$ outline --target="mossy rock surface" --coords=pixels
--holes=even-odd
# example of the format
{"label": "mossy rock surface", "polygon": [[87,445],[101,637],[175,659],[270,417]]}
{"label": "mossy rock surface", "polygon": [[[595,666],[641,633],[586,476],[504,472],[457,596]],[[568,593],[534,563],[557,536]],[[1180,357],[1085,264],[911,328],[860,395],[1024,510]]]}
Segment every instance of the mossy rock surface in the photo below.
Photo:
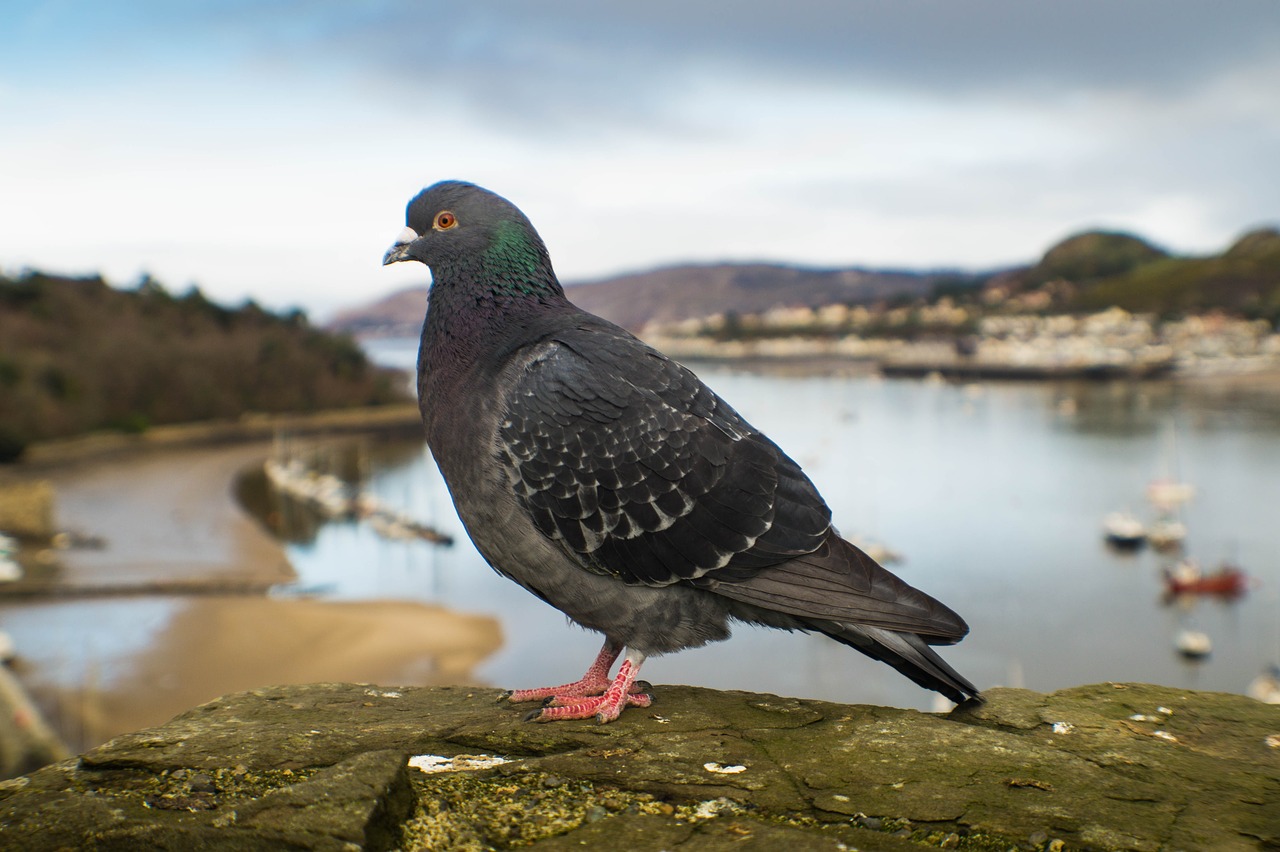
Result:
{"label": "mossy rock surface", "polygon": [[[197,707],[163,726],[120,737],[84,755],[0,785],[0,847],[19,849],[568,849],[601,845],[629,849],[1073,849],[1255,849],[1280,847],[1280,709],[1239,696],[1133,684],[1100,684],[1048,694],[993,688],[982,705],[961,707],[947,715],[674,686],[659,687],[653,708],[628,710],[615,724],[522,722],[525,708],[498,702],[498,690],[315,684],[252,690]],[[453,770],[426,774],[408,761],[419,754],[454,759]]]}

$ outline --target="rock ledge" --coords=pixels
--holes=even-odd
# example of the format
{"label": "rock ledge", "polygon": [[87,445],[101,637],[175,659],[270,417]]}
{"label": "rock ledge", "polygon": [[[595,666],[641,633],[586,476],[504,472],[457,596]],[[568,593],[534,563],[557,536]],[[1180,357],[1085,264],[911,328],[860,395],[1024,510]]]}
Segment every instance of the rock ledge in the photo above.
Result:
{"label": "rock ledge", "polygon": [[1024,690],[990,689],[985,705],[960,707],[948,715],[673,686],[661,687],[653,709],[627,711],[616,724],[523,723],[524,708],[499,703],[497,690],[458,688],[389,688],[350,684],[314,684],[263,689],[232,695],[193,709],[163,726],[116,738],[91,752],[0,784],[0,840],[13,849],[501,849],[524,846],[548,851],[603,844],[620,849],[1010,849],[1254,849],[1280,846],[1280,709],[1239,696],[1134,684],[1099,684],[1044,695]]}

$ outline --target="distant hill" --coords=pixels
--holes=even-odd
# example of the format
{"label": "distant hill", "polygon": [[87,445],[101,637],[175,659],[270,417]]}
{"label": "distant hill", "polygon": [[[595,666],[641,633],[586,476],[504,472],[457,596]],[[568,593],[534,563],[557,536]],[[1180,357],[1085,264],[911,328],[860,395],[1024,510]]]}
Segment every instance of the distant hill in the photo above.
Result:
{"label": "distant hill", "polygon": [[[650,322],[668,322],[729,312],[751,314],[781,306],[814,307],[836,303],[854,304],[925,296],[944,275],[937,273],[878,271],[858,269],[814,269],[795,266],[763,264],[715,264],[674,266],[565,286],[569,298],[581,307],[635,331]],[[426,287],[401,290],[377,301],[340,312],[327,324],[330,329],[363,336],[418,336],[426,303]]]}
{"label": "distant hill", "polygon": [[1171,317],[1216,310],[1280,324],[1280,232],[1271,227],[1248,231],[1223,253],[1204,257],[1176,257],[1133,235],[1096,231],[1075,235],[1050,248],[1036,265],[1006,271],[988,280],[986,290],[997,288],[1016,294],[1043,292],[1045,309],[1073,311],[1094,311],[1116,306],[1132,311]]}
{"label": "distant hill", "polygon": [[1092,281],[1125,273],[1142,265],[1169,257],[1167,252],[1134,235],[1116,232],[1091,231],[1069,237],[1049,249],[1034,269],[1034,276],[1042,281],[1061,279],[1073,281]]}
{"label": "distant hill", "polygon": [[[1103,309],[1114,305],[1133,311],[1171,315],[1218,310],[1280,324],[1280,230],[1265,228],[1248,232],[1222,254],[1209,257],[1177,257],[1134,234],[1096,230],[1075,234],[1050,247],[1036,263],[978,275],[931,272],[820,269],[770,264],[680,265],[566,286],[571,301],[636,332],[652,321],[662,323],[722,314],[754,315],[775,307],[803,307],[935,299],[943,295],[969,302],[981,295],[989,306],[1013,296],[1005,309],[1079,312]],[[427,287],[410,288],[339,313],[327,327],[360,336],[418,336],[426,307]]]}
{"label": "distant hill", "polygon": [[360,337],[408,337],[417,338],[420,334],[428,299],[428,287],[424,285],[402,289],[368,303],[351,307],[337,312],[325,325],[328,330]]}
{"label": "distant hill", "polygon": [[66,278],[31,272],[16,278],[0,277],[0,462],[17,458],[29,442],[106,429],[140,432],[152,425],[234,418],[246,412],[305,412],[389,402],[405,397],[394,374],[372,366],[354,340],[314,328],[300,311],[278,316],[250,302],[232,310],[209,301],[196,287],[177,297],[149,278],[133,290],[116,290],[100,278]]}
{"label": "distant hill", "polygon": [[774,307],[818,307],[831,304],[862,304],[883,300],[926,296],[941,275],[932,273],[870,271],[861,269],[814,269],[794,266],[761,264],[679,265],[567,287],[569,298],[583,308],[635,331],[650,322],[669,322],[730,312],[741,314],[759,313]]}
{"label": "distant hill", "polygon": [[1265,319],[1280,327],[1280,233],[1272,228],[1247,233],[1223,254],[1209,257],[1175,258],[1169,257],[1137,266],[1124,273],[1104,278],[1082,288],[1071,301],[1073,307],[1083,310],[1103,308],[1113,304],[1135,311],[1153,312],[1163,316],[1220,310],[1250,318]]}

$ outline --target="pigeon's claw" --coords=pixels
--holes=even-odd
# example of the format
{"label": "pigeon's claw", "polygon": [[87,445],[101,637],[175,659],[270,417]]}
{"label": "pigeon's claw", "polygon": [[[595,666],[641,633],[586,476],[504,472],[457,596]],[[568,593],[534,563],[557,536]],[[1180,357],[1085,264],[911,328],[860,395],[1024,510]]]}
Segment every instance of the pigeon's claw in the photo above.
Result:
{"label": "pigeon's claw", "polygon": [[629,706],[648,707],[653,704],[653,696],[648,693],[630,692],[620,699],[608,694],[577,699],[572,703],[551,705],[530,713],[523,717],[525,721],[547,722],[552,721],[589,719],[594,718],[599,724],[605,724],[618,718],[624,708]]}
{"label": "pigeon's claw", "polygon": [[609,687],[610,682],[606,677],[593,678],[585,677],[580,680],[572,683],[551,687],[511,690],[504,697],[506,701],[517,703],[541,700],[549,702],[558,698],[578,698],[588,696],[599,696]]}
{"label": "pigeon's claw", "polygon": [[616,720],[626,706],[649,707],[653,701],[653,696],[647,692],[635,691],[639,688],[635,681],[643,656],[631,651],[619,667],[619,671],[601,695],[586,697],[567,695],[554,697],[539,711],[526,717],[529,721],[548,721],[595,718],[601,724]]}
{"label": "pigeon's claw", "polygon": [[[604,699],[607,690],[602,690],[594,695],[557,695],[549,697],[543,700],[542,707],[564,707],[580,705],[594,698]],[[652,700],[652,686],[647,684],[634,684],[629,688],[628,696],[638,701],[648,697],[650,702],[636,706],[649,706]]]}
{"label": "pigeon's claw", "polygon": [[507,691],[501,698],[514,703],[569,697],[600,696],[610,687],[609,670],[621,652],[622,646],[606,641],[592,665],[580,680],[560,686]]}

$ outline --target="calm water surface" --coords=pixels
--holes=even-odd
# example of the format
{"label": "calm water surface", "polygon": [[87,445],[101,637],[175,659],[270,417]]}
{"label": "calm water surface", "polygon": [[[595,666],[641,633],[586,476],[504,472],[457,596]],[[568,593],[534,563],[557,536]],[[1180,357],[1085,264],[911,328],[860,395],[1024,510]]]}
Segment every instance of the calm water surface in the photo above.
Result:
{"label": "calm water surface", "polygon": [[[756,374],[702,365],[699,374],[803,465],[825,496],[844,534],[878,540],[906,557],[891,570],[961,612],[972,628],[969,638],[941,653],[981,688],[1014,684],[1044,691],[1099,681],[1141,681],[1240,693],[1267,665],[1280,662],[1280,389],[1253,395],[1166,384],[989,384],[965,386],[867,377]],[[433,602],[500,620],[506,644],[474,673],[479,680],[503,687],[550,685],[578,677],[599,648],[599,637],[572,626],[559,613],[490,570],[468,542],[431,457],[420,444],[362,444],[357,452],[368,486],[383,500],[456,536],[453,548],[382,540],[367,527],[346,521],[311,527],[287,548],[305,590],[347,600],[403,599]],[[647,661],[642,676],[652,681],[929,709],[934,699],[896,672],[826,638],[739,626],[731,641]],[[143,658],[186,607],[181,598],[107,598],[0,606],[0,625],[17,640],[31,685],[73,693],[110,686]],[[1162,599],[1161,557],[1150,551],[1120,555],[1103,546],[1100,525],[1105,513],[1126,507],[1151,520],[1143,490],[1152,479],[1170,474],[1196,485],[1196,498],[1186,507],[1187,553],[1210,567],[1231,558],[1260,581],[1243,600],[1169,603]],[[1174,636],[1187,625],[1209,633],[1215,652],[1204,662],[1186,662],[1173,651]],[[379,363],[412,368],[417,342],[391,341],[369,347]],[[65,736],[93,745],[92,731],[63,730]]]}
{"label": "calm water surface", "polygon": [[[942,654],[981,688],[1011,684],[1043,691],[1099,681],[1139,681],[1238,693],[1280,654],[1280,416],[1266,397],[1245,399],[1162,384],[988,384],[967,386],[863,377],[763,375],[703,366],[699,375],[803,465],[831,506],[843,533],[881,541],[906,557],[891,570],[959,611],[971,625],[970,637]],[[577,678],[598,649],[599,638],[568,624],[559,613],[491,571],[469,543],[426,448],[409,447],[387,455],[369,449],[370,488],[381,498],[456,536],[454,548],[385,541],[352,522],[324,525],[310,542],[288,546],[304,587],[322,587],[335,597],[361,599],[396,597],[440,602],[459,610],[491,614],[503,623],[506,645],[476,673],[484,681],[507,687],[545,685]],[[929,708],[933,698],[890,669],[822,637],[739,626],[731,641],[648,661],[643,675],[656,683],[684,683],[830,699]],[[1189,530],[1186,552],[1208,567],[1231,558],[1260,581],[1243,601],[1164,602],[1156,553],[1117,554],[1104,547],[1099,526],[1105,513],[1126,507],[1151,520],[1143,493],[1149,480],[1170,474],[1196,485],[1197,495],[1182,513]],[[1206,662],[1186,662],[1173,651],[1174,635],[1188,625],[1208,632],[1215,646]],[[382,364],[412,366],[417,342],[382,342],[370,351]]]}

